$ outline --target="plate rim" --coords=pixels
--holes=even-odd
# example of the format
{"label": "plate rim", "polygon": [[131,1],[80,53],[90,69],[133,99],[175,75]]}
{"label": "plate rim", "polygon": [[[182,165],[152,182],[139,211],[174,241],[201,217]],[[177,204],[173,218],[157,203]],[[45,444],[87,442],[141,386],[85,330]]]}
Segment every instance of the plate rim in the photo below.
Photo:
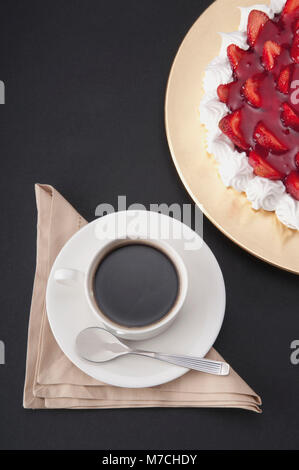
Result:
{"label": "plate rim", "polygon": [[[143,384],[137,383],[139,379],[135,378],[136,382],[125,386],[122,380],[103,381],[105,384],[122,388],[133,388],[131,389],[154,387],[170,382],[179,378],[186,374],[190,369],[180,367],[171,365],[173,372],[171,373],[164,371],[155,375],[157,379],[155,382],[148,380],[148,384],[143,378]],[[214,339],[205,354],[207,354],[214,344],[218,337],[222,327],[225,316],[226,308],[226,287],[222,271],[216,257],[210,248],[200,236],[199,234],[196,234],[202,241],[204,245],[209,252],[218,269],[220,276],[223,301],[223,307],[221,312],[219,312],[219,324],[215,334],[215,339]],[[46,307],[47,307],[49,302],[49,297],[50,283],[52,280],[56,262],[62,256],[64,248],[71,243],[72,240],[80,236],[82,232],[88,229],[90,225],[95,225],[100,219],[95,219],[83,227],[68,240],[56,258],[50,271],[47,284],[46,295]],[[47,308],[46,309],[47,316],[52,333],[58,345],[69,360],[83,372],[96,380],[103,380],[90,373],[80,367],[64,349],[52,326],[51,317]],[[145,212],[138,210],[134,210],[130,211],[122,211],[109,214],[103,217],[115,216],[121,212]],[[159,216],[166,216],[159,213]],[[183,222],[179,221],[181,224],[185,225]],[[161,381],[160,376],[164,377]]]}

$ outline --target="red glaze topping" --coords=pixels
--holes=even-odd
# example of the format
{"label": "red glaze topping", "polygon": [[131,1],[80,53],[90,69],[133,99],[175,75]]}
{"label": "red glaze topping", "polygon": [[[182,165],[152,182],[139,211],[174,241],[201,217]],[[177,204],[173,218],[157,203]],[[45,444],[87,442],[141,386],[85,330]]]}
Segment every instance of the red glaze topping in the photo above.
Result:
{"label": "red glaze topping", "polygon": [[287,190],[295,199],[299,200],[298,182],[299,178],[298,156],[299,152],[299,0],[288,0],[281,14],[270,20],[265,13],[254,10],[250,13],[248,21],[248,40],[249,48],[247,52],[234,45],[228,46],[228,57],[232,67],[234,79],[229,85],[220,85],[218,92],[219,99],[226,103],[230,111],[219,123],[220,128],[234,143],[236,148],[247,153],[250,163],[257,175],[272,179],[281,179],[284,183]]}

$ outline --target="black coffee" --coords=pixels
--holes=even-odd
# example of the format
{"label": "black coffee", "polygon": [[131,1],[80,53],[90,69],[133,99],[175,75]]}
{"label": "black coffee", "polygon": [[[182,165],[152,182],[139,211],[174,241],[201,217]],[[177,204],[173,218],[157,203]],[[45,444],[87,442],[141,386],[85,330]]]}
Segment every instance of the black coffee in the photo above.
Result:
{"label": "black coffee", "polygon": [[94,291],[95,299],[101,311],[111,320],[118,324],[128,327],[143,327],[159,321],[170,311],[176,300],[178,294],[179,284],[177,272],[171,260],[161,251],[148,245],[135,243],[122,246],[109,253],[99,264],[94,277]]}

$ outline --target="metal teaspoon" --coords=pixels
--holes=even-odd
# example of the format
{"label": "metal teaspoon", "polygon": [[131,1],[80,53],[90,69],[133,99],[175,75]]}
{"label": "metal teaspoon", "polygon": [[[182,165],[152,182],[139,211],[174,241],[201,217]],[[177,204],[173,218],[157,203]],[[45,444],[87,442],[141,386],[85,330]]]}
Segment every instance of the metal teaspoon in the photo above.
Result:
{"label": "metal teaspoon", "polygon": [[84,330],[79,333],[76,339],[76,345],[79,355],[90,362],[97,363],[107,362],[121,356],[131,354],[153,358],[183,367],[215,375],[220,375],[224,376],[229,374],[230,367],[227,363],[216,361],[185,355],[166,354],[157,352],[146,351],[134,349],[129,347],[123,343],[115,335],[102,328],[96,327],[92,327]]}

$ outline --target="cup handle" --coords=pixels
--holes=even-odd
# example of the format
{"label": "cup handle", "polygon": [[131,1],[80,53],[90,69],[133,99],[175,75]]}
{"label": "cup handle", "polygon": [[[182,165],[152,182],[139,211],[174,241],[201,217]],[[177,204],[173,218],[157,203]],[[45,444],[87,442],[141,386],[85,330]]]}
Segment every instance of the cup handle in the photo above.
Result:
{"label": "cup handle", "polygon": [[69,269],[59,269],[55,271],[54,277],[55,281],[61,284],[66,285],[72,285],[75,283],[82,283],[84,279],[85,275],[83,272],[77,270]]}

